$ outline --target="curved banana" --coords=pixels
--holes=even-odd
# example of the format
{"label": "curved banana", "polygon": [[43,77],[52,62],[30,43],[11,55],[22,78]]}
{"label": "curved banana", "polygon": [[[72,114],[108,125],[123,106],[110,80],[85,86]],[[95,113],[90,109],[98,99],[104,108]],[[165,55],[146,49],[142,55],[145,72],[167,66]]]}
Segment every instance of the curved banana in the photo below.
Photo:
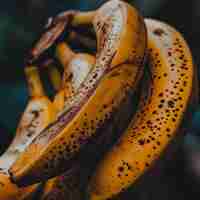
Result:
{"label": "curved banana", "polygon": [[55,119],[55,115],[54,110],[52,104],[45,94],[43,88],[38,72],[37,67],[31,66],[25,68],[25,74],[27,79],[29,91],[30,98],[27,106],[22,116],[16,132],[16,136],[7,150],[0,158],[0,199],[5,200],[21,200],[30,197],[37,189],[39,185],[34,185],[32,186],[19,188],[18,186],[14,184],[10,181],[10,177],[8,173],[8,170],[12,164],[17,158],[24,150],[26,146],[30,144],[34,137],[36,137],[42,129],[43,129],[51,122]]}
{"label": "curved banana", "polygon": [[[49,75],[52,82],[56,91],[58,91],[54,99],[54,106],[56,107],[57,113],[63,109],[65,103],[69,97],[73,96],[80,86],[94,65],[95,61],[95,57],[85,53],[75,53],[68,47],[66,43],[62,42],[57,46],[56,53],[57,57],[61,63],[64,67],[64,71],[62,83],[60,85],[59,77],[58,79],[58,74],[55,68],[51,67]],[[74,199],[76,195],[76,200],[80,199],[80,193],[78,188],[80,180],[79,175],[80,169],[73,169],[73,172],[67,172],[60,176],[55,177],[49,180],[45,184],[41,198],[41,200],[55,199],[59,198],[60,199],[67,199],[65,198]],[[61,87],[58,89],[58,85]],[[74,186],[76,183],[76,189]]]}
{"label": "curved banana", "polygon": [[[103,137],[98,131],[106,122],[111,121],[116,112],[120,110],[120,106],[134,91],[141,74],[146,47],[146,31],[144,22],[142,18],[135,9],[128,4],[124,2],[116,0],[112,0],[103,5],[100,9],[97,10],[93,21],[94,26],[97,36],[98,49],[95,63],[93,68],[75,95],[67,101],[64,111],[59,114],[58,119],[43,131],[40,134],[29,146],[26,150],[12,166],[9,171],[14,182],[20,185],[25,185],[44,180],[62,173],[66,170],[71,168],[78,158],[80,151],[91,145],[96,138]],[[132,64],[122,64],[126,62]]]}
{"label": "curved banana", "polygon": [[[70,57],[69,58],[68,53],[72,55],[71,50],[65,43],[60,43],[57,47],[57,56],[61,63],[65,65],[65,69],[63,77],[63,84],[61,88],[56,96],[54,101],[57,106],[58,104],[61,111],[64,108],[60,106],[60,99],[57,103],[57,95],[61,96],[60,93],[67,85],[66,93],[66,98],[62,97],[62,105],[64,106],[64,102],[69,96],[73,96],[76,92],[81,84],[84,80],[94,65],[95,59],[93,56],[84,53],[77,53]],[[82,198],[81,191],[81,183],[86,178],[80,178],[80,172],[87,176],[85,171],[81,170],[79,166],[78,169],[73,170],[72,172],[68,172],[58,177],[55,177],[47,181],[44,187],[43,192],[41,199],[46,200],[54,198],[55,199],[59,197],[59,199],[64,199],[69,198],[78,200]],[[55,69],[52,69],[50,74],[51,78],[50,77],[52,83],[56,83],[54,87],[56,88],[58,81],[54,80],[57,73],[55,73]],[[118,129],[117,125],[120,127],[124,126],[121,124],[128,124],[123,120],[115,119],[119,121],[112,122],[117,124],[114,126]],[[105,129],[107,137],[114,132],[111,125],[107,128],[109,129]],[[124,111],[119,114],[122,115],[128,111]],[[73,77],[70,79],[64,77]],[[72,88],[70,90],[67,88]],[[76,184],[76,187],[73,185]],[[109,138],[108,141],[109,143]]]}
{"label": "curved banana", "polygon": [[175,29],[164,23],[155,20],[147,19],[145,21],[147,26],[148,34],[148,41],[149,61],[152,81],[150,85],[148,86],[151,91],[144,100],[143,105],[139,110],[127,129],[111,150],[107,153],[103,159],[98,165],[93,177],[91,179],[89,186],[89,200],[104,200],[109,199],[118,194],[134,183],[161,155],[173,138],[175,138],[191,99],[193,82],[193,63],[191,53],[184,39]]}

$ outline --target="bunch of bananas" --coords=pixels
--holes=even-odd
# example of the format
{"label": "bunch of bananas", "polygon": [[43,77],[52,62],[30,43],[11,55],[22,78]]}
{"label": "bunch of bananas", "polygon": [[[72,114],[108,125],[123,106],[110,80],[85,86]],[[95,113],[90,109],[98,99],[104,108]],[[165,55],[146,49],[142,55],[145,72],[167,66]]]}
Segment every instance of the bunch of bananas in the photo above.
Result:
{"label": "bunch of bananas", "polygon": [[[69,11],[60,14],[54,18],[50,18],[44,33],[31,51],[25,69],[30,96],[30,100],[18,126],[15,138],[9,148],[0,158],[0,200],[14,200],[31,199],[38,189],[42,190],[39,200],[62,199],[76,199],[105,200],[114,198],[136,182],[161,156],[166,150],[170,143],[177,140],[178,136],[184,133],[183,120],[191,114],[190,107],[197,103],[198,91],[197,79],[191,53],[181,34],[172,27],[164,23],[151,19],[144,19],[133,6],[119,0],[110,0],[96,10],[87,12]],[[56,44],[56,51],[55,56],[64,69],[62,77],[56,66],[55,58],[51,58],[46,64],[48,67],[49,77],[56,91],[56,94],[53,101],[48,98],[44,91],[39,75],[37,62],[44,52],[54,44]],[[94,34],[89,38],[72,31],[68,37],[74,40],[81,41],[86,47],[97,46],[93,55],[85,53],[76,53],[69,47],[65,41],[56,42],[60,35],[68,28],[69,32],[80,26],[87,27]],[[136,96],[140,96],[138,107],[134,108],[133,102]]]}

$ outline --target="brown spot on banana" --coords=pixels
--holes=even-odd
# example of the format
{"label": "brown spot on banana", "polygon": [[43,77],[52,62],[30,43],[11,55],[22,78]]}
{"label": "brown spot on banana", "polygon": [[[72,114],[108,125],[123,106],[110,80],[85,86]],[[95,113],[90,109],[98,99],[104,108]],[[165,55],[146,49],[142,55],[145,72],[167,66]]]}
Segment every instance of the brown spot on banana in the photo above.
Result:
{"label": "brown spot on banana", "polygon": [[[94,67],[85,80],[74,97],[69,99],[66,103],[64,111],[59,115],[58,119],[43,131],[41,133],[26,150],[26,151],[11,168],[10,171],[13,181],[19,184],[28,184],[45,179],[63,172],[66,167],[71,165],[72,160],[84,147],[89,145],[93,138],[96,138],[96,131],[103,125],[114,115],[115,111],[124,99],[128,98],[129,93],[133,92],[139,76],[135,74],[140,74],[141,67],[139,64],[144,57],[146,44],[146,29],[143,21],[135,9],[124,2],[113,0],[107,3],[97,10],[97,14],[93,21],[97,36],[98,46],[97,58]],[[133,64],[122,65],[125,62],[137,63],[137,65]],[[117,76],[113,76],[116,71],[120,74]],[[27,165],[20,165],[26,161]],[[127,37],[131,40],[126,40]],[[108,36],[106,40],[105,35]]]}
{"label": "brown spot on banana", "polygon": [[[148,31],[148,43],[150,67],[152,82],[149,86],[152,91],[144,100],[145,101],[143,105],[139,110],[127,129],[117,143],[105,156],[101,162],[99,163],[95,172],[90,181],[88,193],[90,200],[103,200],[110,199],[126,189],[136,181],[160,156],[167,147],[171,140],[175,137],[183,119],[184,114],[188,107],[191,97],[192,92],[194,68],[191,53],[186,43],[181,35],[173,28],[161,22],[149,19],[145,20]],[[158,29],[163,31],[162,32],[166,34],[158,34]]]}
{"label": "brown spot on banana", "polygon": [[[63,86],[64,89],[66,94],[68,93],[68,91],[69,87],[72,92],[70,93],[73,94],[79,89],[81,85],[87,77],[89,73],[92,69],[94,67],[95,61],[95,57],[85,53],[79,53],[74,56],[74,57],[69,63],[63,75],[63,78],[62,85],[68,86],[68,82],[71,82],[71,88],[69,85],[68,88]],[[71,95],[66,95],[66,98],[73,98]]]}

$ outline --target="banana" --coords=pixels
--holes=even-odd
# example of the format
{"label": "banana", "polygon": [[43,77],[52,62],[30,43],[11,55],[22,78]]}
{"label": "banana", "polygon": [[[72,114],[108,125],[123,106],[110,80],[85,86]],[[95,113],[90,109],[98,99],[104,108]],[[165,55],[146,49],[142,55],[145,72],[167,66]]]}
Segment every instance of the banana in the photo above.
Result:
{"label": "banana", "polygon": [[108,2],[96,11],[92,21],[97,37],[97,53],[95,63],[93,68],[75,95],[66,102],[64,110],[59,114],[57,119],[40,134],[26,149],[26,150],[11,167],[9,171],[13,181],[19,185],[26,185],[50,178],[60,174],[66,170],[71,168],[78,158],[82,150],[93,144],[95,139],[103,136],[97,131],[109,121],[111,121],[113,117],[123,103],[134,91],[141,76],[143,63],[146,47],[146,29],[143,19],[138,13],[135,8],[122,1],[113,0]]}
{"label": "banana", "polygon": [[8,169],[17,158],[24,150],[26,146],[30,144],[34,137],[36,137],[42,129],[43,129],[47,126],[49,122],[53,121],[55,118],[54,110],[52,104],[45,94],[38,72],[37,68],[33,66],[25,67],[25,74],[27,79],[30,99],[22,117],[17,128],[16,135],[14,139],[7,150],[0,158],[0,199],[5,200],[21,200],[30,197],[38,188],[39,184],[34,185],[32,186],[19,188],[18,186],[14,184],[10,181],[10,177],[8,173]]}
{"label": "banana", "polygon": [[88,74],[92,68],[95,62],[95,60],[94,56],[84,53],[76,53],[72,51],[65,42],[59,43],[56,49],[56,56],[61,63],[64,68],[63,80],[62,81],[61,86],[58,93],[57,94],[54,99],[54,104],[57,109],[57,112],[62,111],[64,105],[68,98],[72,98],[75,92],[76,91],[77,91],[81,84],[85,79]]}
{"label": "banana", "polygon": [[90,181],[88,188],[89,200],[105,200],[117,195],[135,182],[161,155],[168,145],[176,136],[191,99],[194,73],[192,55],[185,41],[179,32],[167,24],[155,20],[147,19],[145,21],[147,26],[148,36],[148,42],[149,62],[152,80],[149,86],[150,92],[142,102],[143,106],[140,108],[127,129],[122,135],[118,141],[99,163],[95,172]]}
{"label": "banana", "polygon": [[[93,66],[96,59],[92,56],[84,53],[78,53],[75,55],[67,58],[69,53],[70,55],[72,50],[64,43],[60,43],[57,47],[56,55],[62,64],[65,65],[65,71],[63,77],[63,84],[61,87],[62,91],[65,86],[69,88],[74,88],[69,90],[67,88],[65,95],[67,97],[73,95],[79,87],[82,82]],[[73,199],[77,199],[75,200],[81,199],[82,194],[81,193],[81,185],[86,178],[79,174],[83,173],[87,176],[86,170],[82,171],[79,165],[74,171],[74,165],[72,172],[67,172],[60,176],[52,178],[45,183],[41,200],[46,200],[54,198],[55,199],[59,197],[59,199],[67,199],[65,198]],[[57,72],[55,72],[55,69],[51,69],[49,74],[52,83],[54,83],[54,87],[57,91],[57,86],[60,81],[55,81],[60,79],[58,78],[54,80],[57,75]],[[113,132],[112,125],[105,130],[107,137]],[[115,119],[119,121],[112,122],[117,124],[121,127],[120,123],[123,124],[128,124],[123,120]],[[58,89],[58,93],[55,97],[54,101],[57,106],[62,104],[56,102],[58,94],[60,97],[60,92]],[[73,78],[69,79],[64,78],[71,76]],[[64,98],[63,102],[68,98]],[[60,110],[64,109],[60,106]],[[118,129],[117,125],[114,126]],[[119,114],[124,114],[124,112]],[[109,138],[108,141],[109,143]]]}
{"label": "banana", "polygon": [[[65,42],[63,42],[57,45],[56,51],[56,55],[59,60],[64,67],[64,71],[62,83],[60,85],[60,79],[57,71],[54,67],[50,66],[49,74],[51,82],[52,82],[56,91],[58,91],[54,99],[54,105],[57,111],[58,112],[62,110],[64,106],[65,101],[77,91],[81,84],[84,80],[89,72],[92,68],[95,62],[94,56],[84,53],[76,53],[71,50]],[[79,179],[80,173],[79,167],[71,172],[67,172],[59,176],[53,178],[49,180],[45,184],[41,198],[41,200],[56,199],[58,198],[62,200],[67,198],[72,199],[80,199],[80,193],[78,189],[78,185],[80,187]],[[60,88],[57,87],[60,86]],[[75,186],[76,183],[76,188]]]}
{"label": "banana", "polygon": [[[57,72],[55,72],[55,69],[51,69],[49,74],[52,83],[54,83],[54,87],[58,92],[54,99],[55,105],[61,110],[63,109],[65,100],[71,96],[75,94],[79,87],[86,77],[86,76],[90,71],[94,65],[95,61],[95,57],[85,53],[79,53],[75,54],[67,45],[66,43],[62,42],[57,46],[56,51],[56,55],[59,60],[65,69],[63,77],[63,82],[61,86],[61,90],[57,90],[60,81],[56,81],[60,79],[54,77],[57,77]],[[41,200],[55,199],[59,197],[59,199],[67,199],[65,198],[73,199],[77,199],[75,200],[81,199],[82,195],[80,189],[81,191],[81,185],[86,178],[79,174],[84,173],[85,177],[87,175],[86,171],[81,170],[79,165],[78,169],[72,170],[72,172],[67,172],[60,176],[55,177],[47,181],[44,187],[42,196]],[[128,124],[125,120],[116,119],[115,123],[119,125],[119,128],[123,126],[122,124]],[[112,134],[113,130],[112,126],[108,127],[108,129],[105,129],[107,135]],[[66,87],[66,93],[62,92]],[[126,114],[124,111],[119,114]],[[83,37],[79,36],[81,40],[82,43],[82,38]],[[118,129],[117,125],[115,125],[115,128]],[[72,77],[70,79],[67,77]],[[56,97],[59,96],[59,99]]]}

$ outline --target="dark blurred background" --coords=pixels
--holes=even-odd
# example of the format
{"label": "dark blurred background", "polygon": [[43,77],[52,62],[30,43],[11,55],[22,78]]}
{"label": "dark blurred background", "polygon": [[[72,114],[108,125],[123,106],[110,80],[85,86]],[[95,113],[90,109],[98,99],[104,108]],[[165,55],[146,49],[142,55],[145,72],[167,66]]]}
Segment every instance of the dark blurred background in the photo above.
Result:
{"label": "dark blurred background", "polygon": [[[106,0],[75,0],[71,1],[63,0],[56,1],[50,0],[7,0],[1,2],[0,11],[0,64],[1,68],[0,79],[0,114],[0,125],[1,143],[0,150],[4,149],[14,134],[18,120],[27,102],[27,94],[23,72],[23,62],[25,53],[31,46],[37,37],[46,21],[49,16],[53,16],[62,11],[68,9],[74,9],[87,10],[95,8],[101,5]],[[156,176],[149,176],[144,185],[137,190],[132,189],[134,198],[146,200],[153,199],[191,199],[198,198],[200,193],[199,189],[200,175],[200,107],[194,108],[193,118],[190,120],[192,128],[185,137],[180,146],[178,151],[174,155],[171,161],[166,162],[159,171]],[[133,4],[142,12],[144,16],[162,20],[176,27],[185,37],[191,47],[196,65],[199,66],[200,61],[200,57],[199,53],[200,47],[199,41],[200,29],[199,23],[200,19],[200,0],[183,1],[161,0],[133,0],[128,2]]]}

